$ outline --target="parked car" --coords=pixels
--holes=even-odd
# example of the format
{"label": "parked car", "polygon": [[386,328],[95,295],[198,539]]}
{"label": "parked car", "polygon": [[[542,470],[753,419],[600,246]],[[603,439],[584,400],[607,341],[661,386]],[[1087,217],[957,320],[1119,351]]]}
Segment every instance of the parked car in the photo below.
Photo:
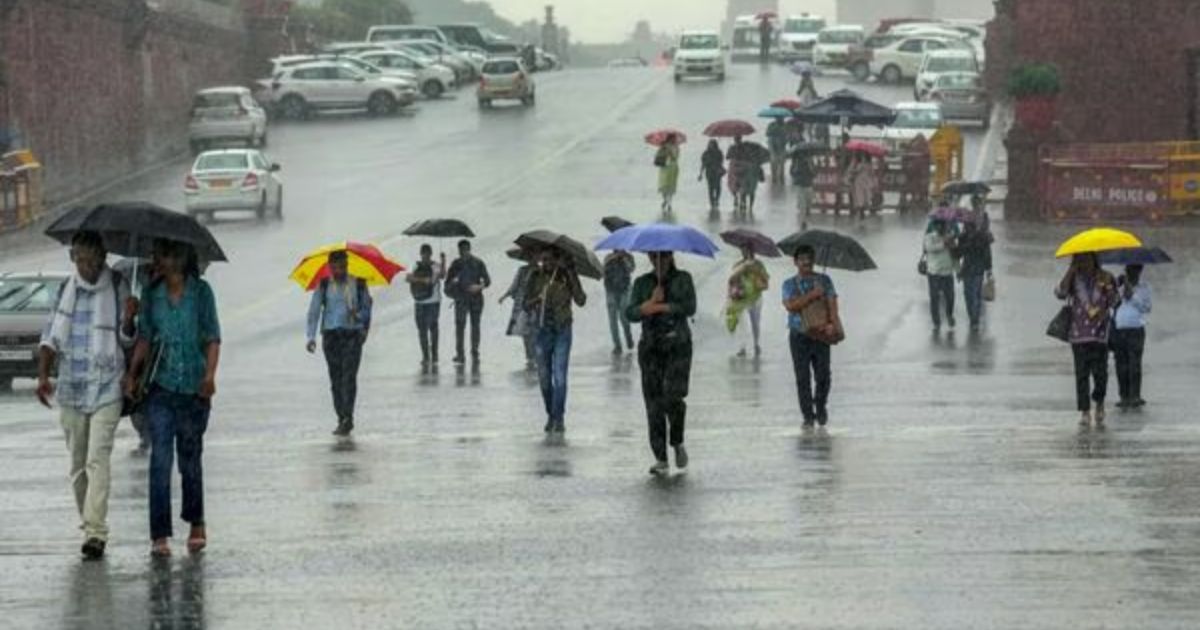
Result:
{"label": "parked car", "polygon": [[405,50],[419,53],[428,57],[435,63],[446,66],[454,72],[457,83],[462,84],[477,78],[479,66],[486,60],[486,55],[479,58],[478,64],[470,57],[449,45],[431,40],[416,40],[409,42],[399,42],[393,45]]}
{"label": "parked car", "polygon": [[284,69],[314,62],[325,61],[337,62],[350,67],[358,72],[367,76],[376,78],[385,76],[409,82],[415,89],[418,84],[418,78],[416,72],[395,68],[381,68],[353,55],[333,54],[319,54],[315,55],[296,55],[277,57],[271,60],[276,70],[271,74],[274,76]]}
{"label": "parked car", "polygon": [[825,28],[818,34],[816,43],[812,50],[813,64],[820,66],[842,68],[847,64],[851,47],[860,45],[867,39],[864,27],[857,25],[839,25]]}
{"label": "parked car", "polygon": [[673,62],[674,78],[677,83],[687,77],[709,77],[723,82],[726,75],[725,53],[722,48],[719,34],[715,31],[686,31],[680,35]]}
{"label": "parked car", "polygon": [[920,35],[904,37],[889,45],[874,50],[870,64],[870,74],[878,77],[883,83],[898,83],[906,79],[915,79],[926,53],[933,51],[951,49],[955,48],[969,50],[970,46],[960,39],[954,39]]}
{"label": "parked car", "polygon": [[[755,15],[744,15],[735,18],[732,30],[732,36],[730,60],[735,63],[744,62],[758,61],[761,53],[761,20],[757,19]],[[778,57],[778,47],[772,47],[776,52]]]}
{"label": "parked car", "polygon": [[194,154],[215,143],[239,140],[249,146],[264,146],[267,141],[267,114],[255,100],[250,90],[244,87],[231,86],[211,88],[199,91],[193,98],[189,128],[189,144]]}
{"label": "parked car", "polygon": [[897,104],[895,108],[896,117],[893,123],[882,131],[884,144],[892,154],[898,154],[912,140],[921,135],[928,139],[943,125],[944,121],[940,106],[936,103],[905,102]]}
{"label": "parked car", "polygon": [[930,100],[940,105],[943,118],[947,120],[978,120],[985,130],[990,126],[992,105],[983,84],[982,77],[978,73],[960,72],[940,74],[930,94]]}
{"label": "parked car", "polygon": [[482,70],[477,95],[480,108],[489,108],[496,99],[520,100],[526,106],[534,106],[536,99],[536,87],[532,77],[521,61],[515,59],[498,59],[487,61]]}
{"label": "parked car", "polygon": [[444,43],[451,42],[439,27],[428,25],[377,25],[369,28],[366,35],[366,41],[372,43],[379,43],[410,40],[432,40]]}
{"label": "parked car", "polygon": [[489,56],[502,56],[509,57],[518,55],[520,51],[518,46],[505,38],[483,28],[476,24],[466,23],[442,24],[436,26],[452,44],[470,46],[486,51]]}
{"label": "parked car", "polygon": [[284,116],[295,119],[306,118],[316,110],[364,108],[372,115],[390,114],[415,102],[417,93],[412,83],[402,79],[381,75],[369,76],[344,63],[344,59],[311,62],[287,68],[274,77],[271,84],[271,102]]}
{"label": "parked car", "polygon": [[855,80],[865,82],[871,78],[871,63],[875,50],[886,47],[900,40],[902,36],[886,33],[876,33],[867,37],[861,44],[848,46],[845,66]]}
{"label": "parked car", "polygon": [[358,58],[384,70],[393,69],[403,70],[415,74],[420,91],[426,98],[435,99],[440,97],[456,85],[455,73],[447,67],[434,64],[427,64],[402,50],[391,50],[387,51],[373,51],[360,54]]}
{"label": "parked car", "polygon": [[0,391],[9,391],[15,378],[38,378],[39,345],[46,323],[56,305],[59,292],[69,275],[62,273],[37,273],[29,274],[5,273],[0,275]]}
{"label": "parked car", "polygon": [[354,55],[365,52],[376,50],[385,50],[389,47],[381,43],[359,42],[333,42],[318,47],[318,54],[349,55]]}
{"label": "parked car", "polygon": [[262,152],[254,149],[228,149],[206,152],[197,157],[184,183],[185,206],[188,214],[193,216],[202,215],[211,220],[217,211],[252,210],[262,220],[269,212],[278,218],[282,218],[283,186],[278,176],[279,165],[271,162]]}
{"label": "parked car", "polygon": [[816,44],[819,33],[827,27],[827,22],[823,17],[806,13],[795,16],[788,16],[783,22],[778,41],[776,57],[780,60],[786,62],[806,60],[810,62],[813,58],[813,49]]}
{"label": "parked car", "polygon": [[973,50],[951,49],[932,51],[927,53],[923,61],[914,84],[914,98],[919,101],[926,100],[940,75],[950,73],[977,73],[981,72]]}

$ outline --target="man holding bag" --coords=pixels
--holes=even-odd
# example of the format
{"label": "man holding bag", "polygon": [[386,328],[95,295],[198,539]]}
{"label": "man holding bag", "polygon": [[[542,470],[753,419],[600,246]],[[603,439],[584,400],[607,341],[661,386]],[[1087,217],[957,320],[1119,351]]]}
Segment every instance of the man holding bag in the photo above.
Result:
{"label": "man holding bag", "polygon": [[831,345],[840,341],[844,335],[838,309],[837,294],[829,275],[814,272],[815,252],[811,246],[801,246],[795,251],[794,260],[798,273],[784,282],[782,288],[783,305],[788,312],[789,338],[804,428],[811,429],[815,423],[823,427],[828,423],[827,401],[831,386]]}

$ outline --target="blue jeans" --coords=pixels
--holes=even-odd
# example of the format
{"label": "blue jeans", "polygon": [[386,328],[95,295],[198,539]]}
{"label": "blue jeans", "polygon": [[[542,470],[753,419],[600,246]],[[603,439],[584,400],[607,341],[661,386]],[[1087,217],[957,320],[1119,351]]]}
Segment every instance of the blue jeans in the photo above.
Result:
{"label": "blue jeans", "polygon": [[614,348],[618,350],[622,349],[622,339],[621,334],[623,331],[626,347],[631,350],[634,346],[630,321],[626,317],[625,311],[631,297],[629,291],[606,294],[608,320]]}
{"label": "blue jeans", "polygon": [[962,276],[963,288],[963,294],[969,321],[972,326],[979,325],[982,308],[982,291],[984,279],[984,274],[974,274]]}
{"label": "blue jeans", "polygon": [[561,328],[541,327],[534,331],[535,359],[537,366],[540,385],[546,411],[548,418],[561,427],[563,422],[567,395],[569,359],[573,336],[571,324]]}
{"label": "blue jeans", "polygon": [[195,526],[204,525],[204,511],[202,465],[203,435],[207,427],[211,403],[194,395],[179,394],[156,388],[149,395],[146,411],[151,443],[149,482],[150,525],[151,540],[172,537],[171,498],[171,471],[177,451],[179,459],[178,466],[181,478],[182,502],[181,518]]}

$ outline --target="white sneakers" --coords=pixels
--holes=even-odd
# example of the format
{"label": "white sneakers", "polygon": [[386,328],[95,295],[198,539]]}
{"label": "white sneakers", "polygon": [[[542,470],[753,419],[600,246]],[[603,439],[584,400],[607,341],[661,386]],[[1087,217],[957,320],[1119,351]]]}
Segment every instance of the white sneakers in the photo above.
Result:
{"label": "white sneakers", "polygon": [[669,464],[665,461],[657,461],[649,470],[649,474],[657,476],[665,476],[669,474]]}

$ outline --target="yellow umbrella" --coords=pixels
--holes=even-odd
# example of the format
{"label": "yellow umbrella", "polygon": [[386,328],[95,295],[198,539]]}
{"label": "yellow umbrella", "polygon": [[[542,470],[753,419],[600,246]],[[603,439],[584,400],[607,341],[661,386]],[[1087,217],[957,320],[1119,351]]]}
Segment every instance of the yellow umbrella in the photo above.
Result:
{"label": "yellow umbrella", "polygon": [[403,266],[388,258],[374,245],[346,241],[321,247],[305,255],[289,277],[307,291],[315,290],[322,280],[330,275],[327,263],[329,254],[338,251],[347,251],[348,275],[365,280],[369,286],[384,286],[389,284],[394,276],[404,270]]}
{"label": "yellow umbrella", "polygon": [[1142,243],[1137,237],[1130,233],[1112,228],[1094,228],[1079,233],[1062,243],[1056,253],[1056,259],[1084,253],[1095,253],[1107,251],[1142,247]]}

